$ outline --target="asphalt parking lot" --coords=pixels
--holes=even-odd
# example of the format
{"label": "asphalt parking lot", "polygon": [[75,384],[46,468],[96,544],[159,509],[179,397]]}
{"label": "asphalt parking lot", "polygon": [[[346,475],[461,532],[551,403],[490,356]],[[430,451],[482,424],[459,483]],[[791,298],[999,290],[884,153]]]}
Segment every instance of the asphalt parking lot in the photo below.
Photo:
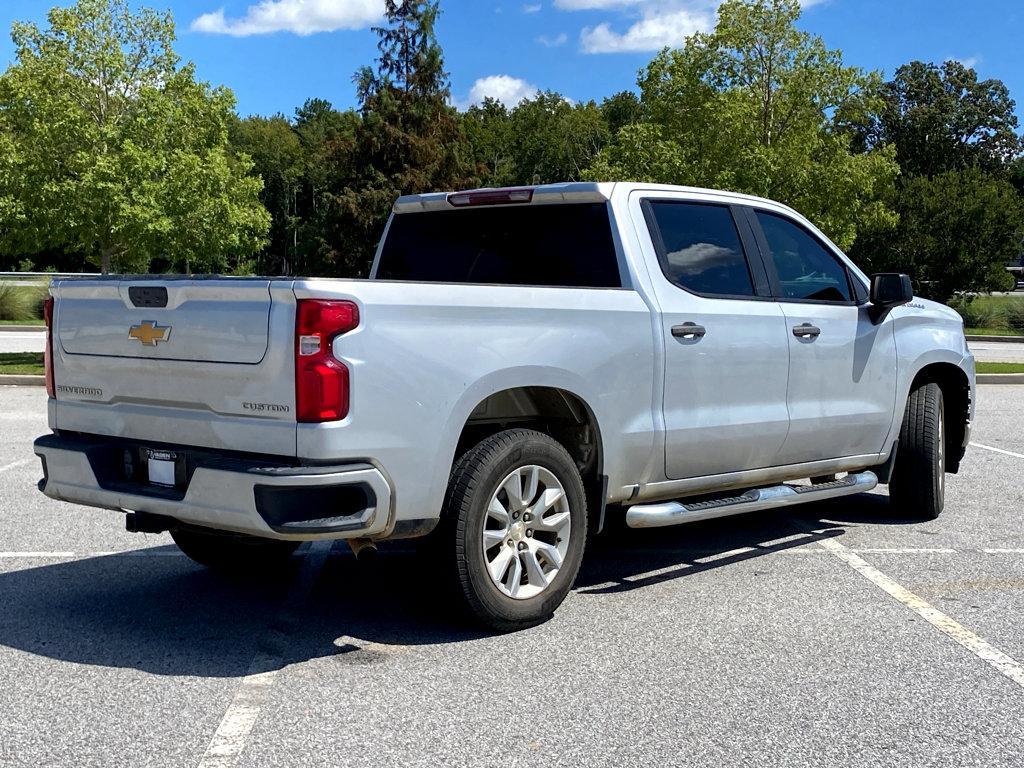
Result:
{"label": "asphalt parking lot", "polygon": [[34,488],[40,473],[30,441],[47,429],[42,389],[0,387],[0,762],[4,765],[650,765],[1024,765],[1024,490],[1024,386],[982,386],[972,446],[960,474],[949,479],[946,513],[933,523],[903,521],[881,491],[822,504],[658,531],[627,531],[591,547],[576,587],[552,622],[518,634],[490,637],[449,621],[427,568],[405,547],[393,547],[372,564],[357,563],[345,547],[303,549],[285,578],[231,581],[211,575],[178,554],[166,535],[128,535],[119,514],[51,502]]}

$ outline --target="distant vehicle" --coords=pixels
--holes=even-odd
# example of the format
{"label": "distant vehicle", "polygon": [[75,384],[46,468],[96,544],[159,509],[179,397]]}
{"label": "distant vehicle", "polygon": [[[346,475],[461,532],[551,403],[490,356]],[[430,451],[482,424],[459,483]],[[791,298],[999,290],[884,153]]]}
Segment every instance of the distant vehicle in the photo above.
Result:
{"label": "distant vehicle", "polygon": [[885,482],[899,515],[934,518],[943,510],[945,473],[957,471],[967,445],[974,405],[975,368],[957,312],[913,296],[907,275],[879,274],[870,279],[804,217],[777,202],[725,192],[655,185],[579,183],[408,196],[397,200],[368,280],[126,276],[53,280],[47,305],[49,433],[34,444],[43,462],[42,492],[55,499],[126,512],[130,531],[168,531],[182,550],[197,562],[219,569],[264,568],[290,555],[302,540],[347,538],[359,554],[380,540],[426,536],[438,565],[421,578],[450,585],[464,606],[491,628],[510,630],[543,621],[559,606],[574,582],[588,536],[615,515],[634,527],[664,526],[852,494]]}

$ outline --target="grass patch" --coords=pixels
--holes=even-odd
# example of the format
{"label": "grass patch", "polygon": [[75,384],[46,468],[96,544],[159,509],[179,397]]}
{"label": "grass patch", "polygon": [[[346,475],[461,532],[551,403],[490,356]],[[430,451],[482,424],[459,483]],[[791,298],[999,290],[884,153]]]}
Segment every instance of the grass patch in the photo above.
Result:
{"label": "grass patch", "polygon": [[0,374],[16,374],[20,375],[31,374],[44,375],[44,354],[36,352],[25,352],[23,353],[0,353]]}
{"label": "grass patch", "polygon": [[0,283],[0,322],[18,323],[42,319],[42,303],[48,292],[48,287],[40,285],[32,285],[26,286],[7,283]]}
{"label": "grass patch", "polygon": [[976,372],[979,374],[1001,374],[1024,373],[1024,363],[1000,362],[976,362]]}
{"label": "grass patch", "polygon": [[983,328],[965,327],[965,333],[969,335],[984,336],[1020,336],[1024,339],[1024,332],[1011,329],[987,328]]}
{"label": "grass patch", "polygon": [[45,327],[45,322],[41,319],[34,319],[16,320],[0,320],[0,326],[18,326],[20,325]]}
{"label": "grass patch", "polygon": [[961,314],[968,332],[983,335],[1024,335],[1024,297],[1018,295],[998,296],[980,295],[960,298],[950,302],[950,306]]}

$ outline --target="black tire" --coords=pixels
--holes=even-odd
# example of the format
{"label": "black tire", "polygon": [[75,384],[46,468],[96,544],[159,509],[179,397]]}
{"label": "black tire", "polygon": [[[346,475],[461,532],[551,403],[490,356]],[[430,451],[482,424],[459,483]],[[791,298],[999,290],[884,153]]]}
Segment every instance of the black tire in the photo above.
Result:
{"label": "black tire", "polygon": [[896,459],[889,485],[890,500],[897,513],[913,518],[936,519],[944,508],[946,441],[942,390],[936,383],[927,383],[916,388],[910,393],[900,433]]}
{"label": "black tire", "polygon": [[[457,460],[450,477],[440,524],[433,534],[433,553],[440,559],[450,587],[458,603],[470,616],[490,629],[506,632],[527,628],[547,620],[566,597],[575,580],[582,561],[587,535],[587,512],[585,491],[576,465],[564,447],[546,434],[526,429],[512,429],[488,437],[466,452]],[[551,473],[564,490],[569,514],[568,544],[561,564],[548,585],[531,598],[514,598],[502,592],[489,575],[483,540],[488,505],[504,480],[517,469],[537,466]],[[516,554],[514,559],[523,564],[522,557]]]}
{"label": "black tire", "polygon": [[197,563],[214,570],[227,573],[246,573],[282,567],[301,543],[297,542],[272,540],[252,536],[204,530],[193,527],[177,527],[171,529],[170,533],[175,543],[184,554]]}

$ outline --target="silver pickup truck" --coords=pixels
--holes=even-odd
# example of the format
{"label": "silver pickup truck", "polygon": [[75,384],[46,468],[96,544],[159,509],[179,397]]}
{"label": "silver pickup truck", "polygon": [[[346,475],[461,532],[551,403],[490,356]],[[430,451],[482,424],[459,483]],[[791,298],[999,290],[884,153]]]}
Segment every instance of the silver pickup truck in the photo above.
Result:
{"label": "silver pickup truck", "polygon": [[43,464],[42,492],[52,498],[125,512],[130,531],[168,531],[182,550],[199,563],[218,569],[265,568],[288,557],[304,539],[347,539],[358,554],[383,539],[424,537],[442,580],[472,616],[502,631],[548,618],[573,586],[588,537],[613,516],[633,527],[663,526],[856,493],[886,482],[899,514],[933,518],[942,511],[945,473],[957,471],[967,443],[974,402],[974,364],[959,315],[945,306],[913,297],[907,275],[866,276],[806,218],[776,202],[724,192],[654,185],[576,183],[410,196],[397,200],[368,280],[136,276],[54,280],[48,305],[49,433],[34,443]]}

